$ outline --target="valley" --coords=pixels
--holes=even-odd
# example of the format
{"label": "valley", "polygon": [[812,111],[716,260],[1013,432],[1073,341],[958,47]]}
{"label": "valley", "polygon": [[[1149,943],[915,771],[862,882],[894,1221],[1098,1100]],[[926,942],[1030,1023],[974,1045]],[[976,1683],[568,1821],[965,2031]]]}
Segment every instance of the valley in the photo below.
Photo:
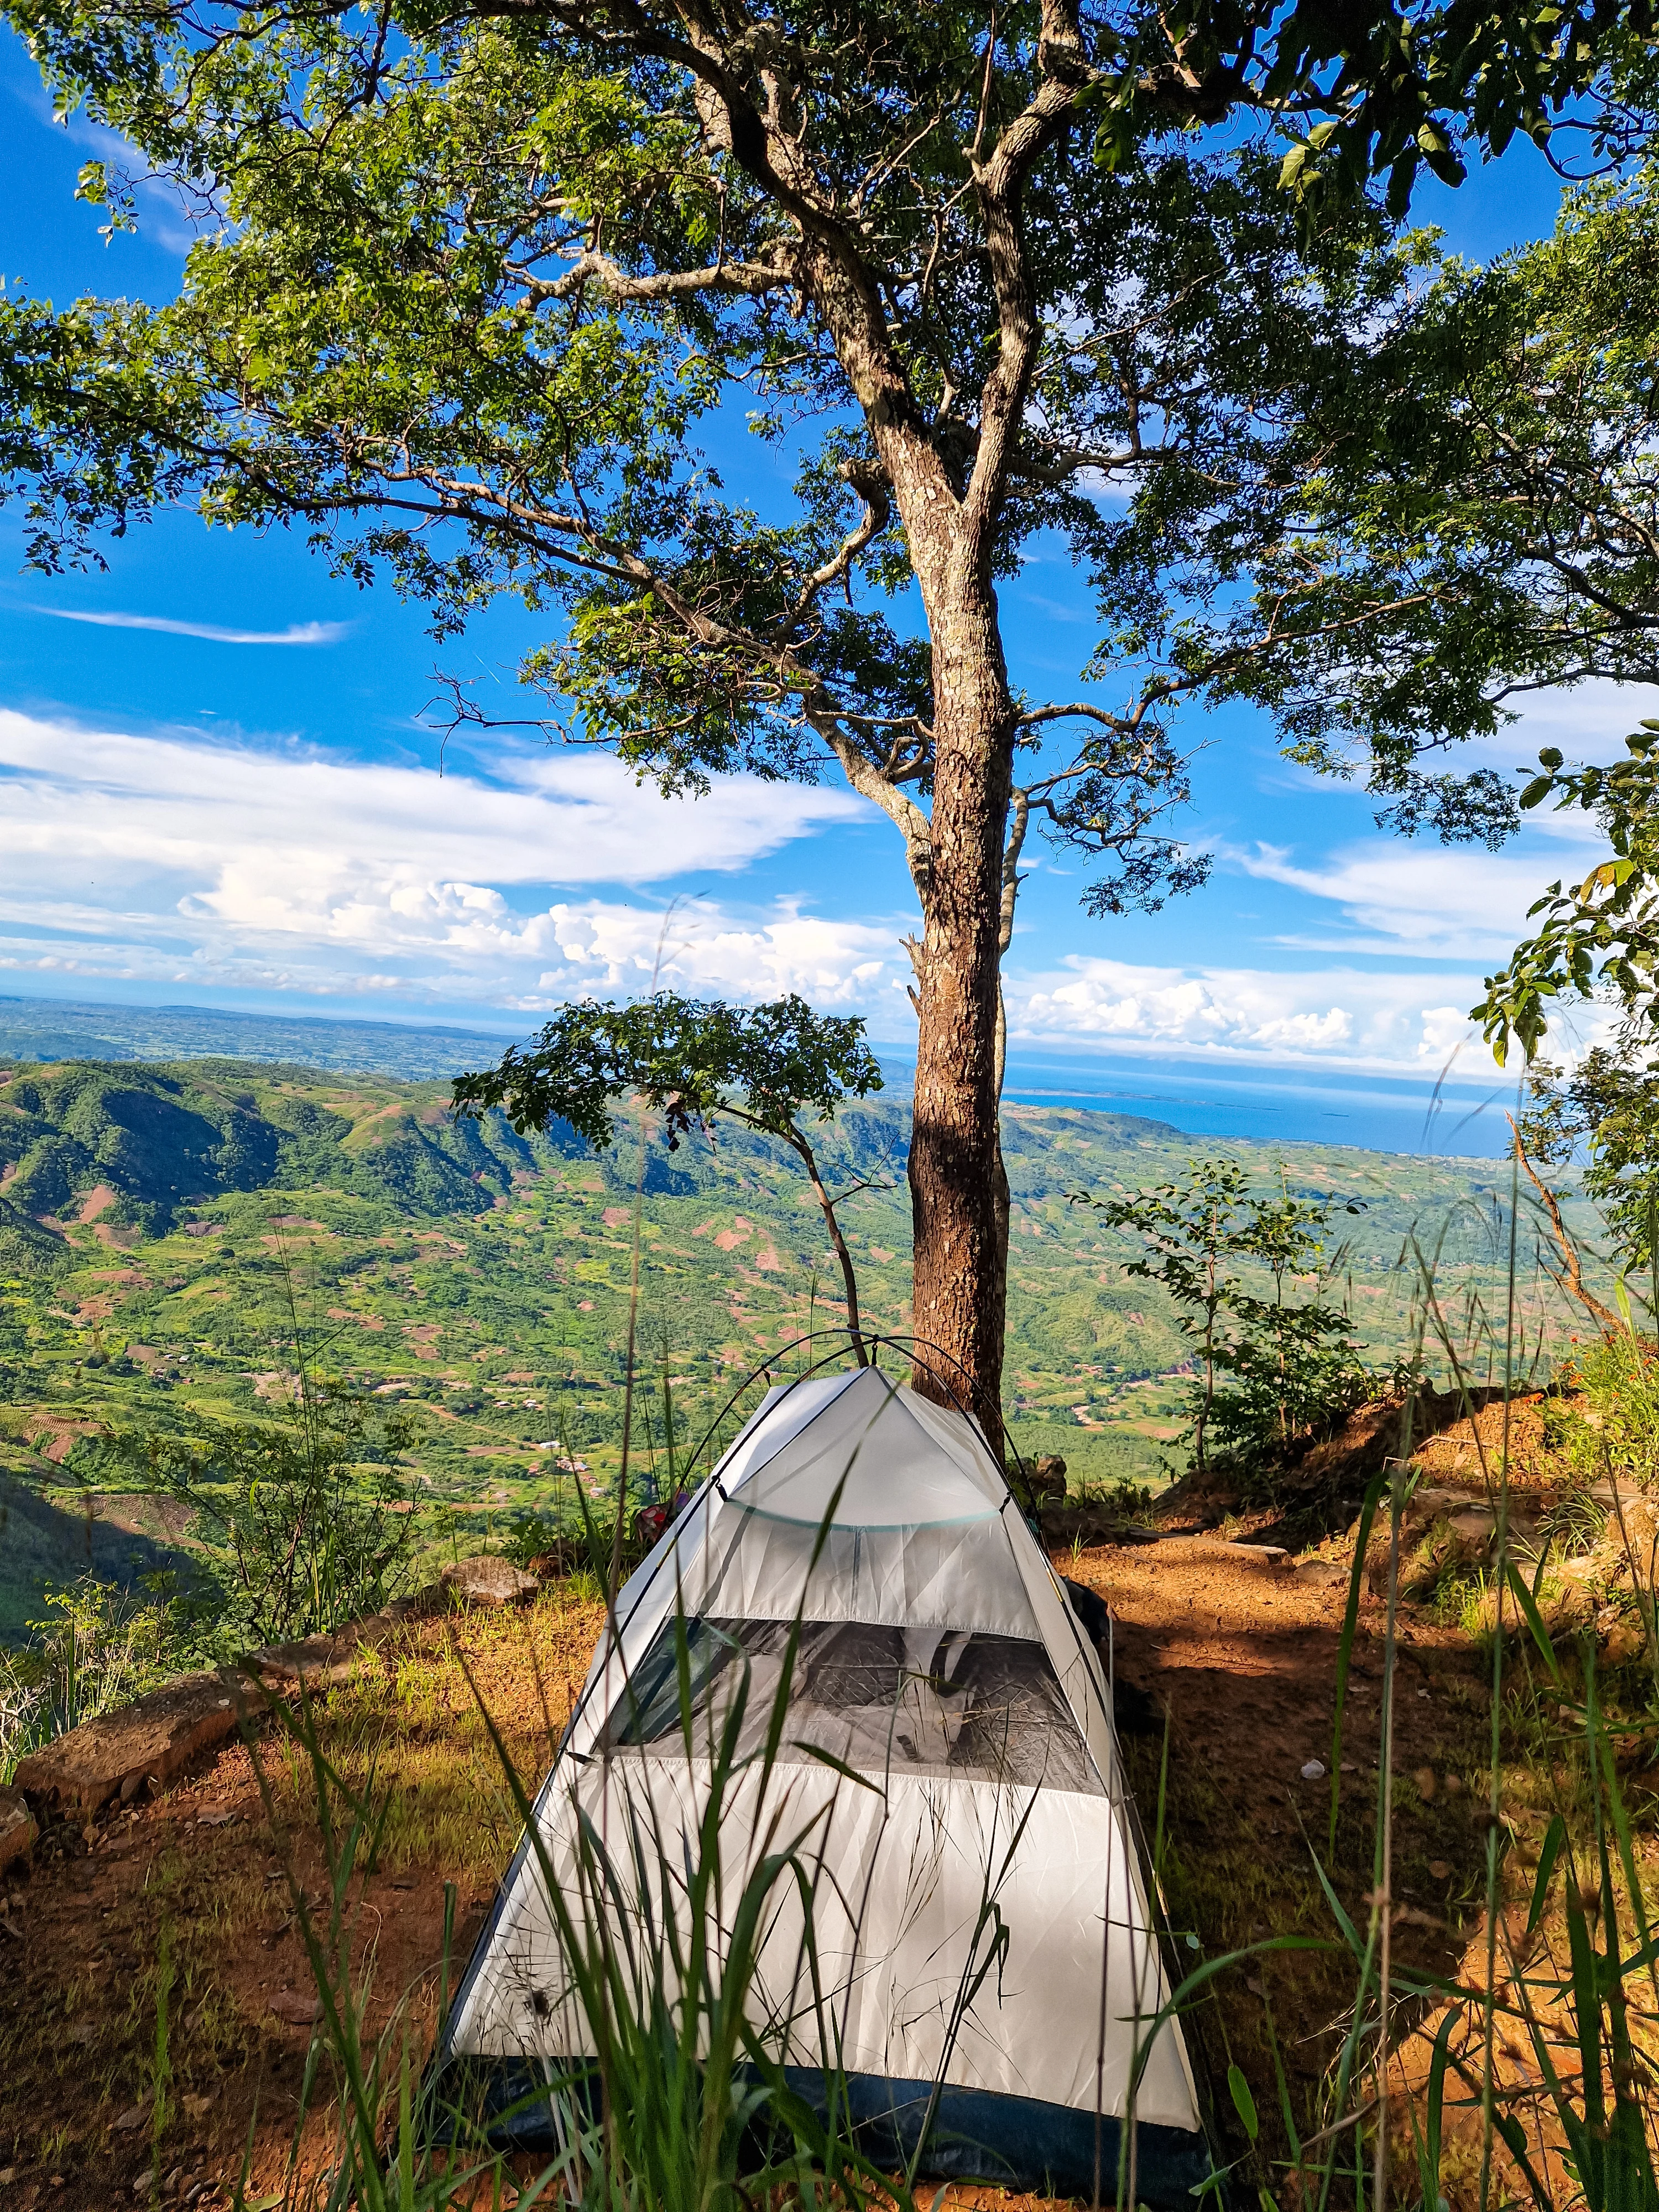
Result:
{"label": "valley", "polygon": [[[636,1207],[640,1297],[629,1490],[646,1501],[704,1468],[772,1380],[800,1370],[800,1339],[844,1324],[840,1278],[810,1191],[787,1148],[727,1125],[677,1147],[623,1113],[609,1150],[591,1154],[569,1131],[521,1139],[499,1119],[456,1123],[446,1082],[212,1057],[15,1064],[0,1074],[0,1640],[20,1641],[46,1589],[88,1568],[123,1581],[190,1559],[203,1539],[175,1498],[143,1495],[110,1443],[285,1417],[301,1364],[402,1408],[421,1553],[495,1547],[526,1513],[569,1522],[576,1486],[613,1497],[622,1436]],[[1136,1244],[1070,1198],[1176,1178],[1192,1157],[1226,1152],[1262,1182],[1338,1198],[1324,1294],[1344,1301],[1364,1358],[1384,1368],[1406,1347],[1424,1263],[1432,1264],[1443,1329],[1481,1362],[1482,1314],[1501,1311],[1508,1255],[1508,1173],[1497,1164],[1194,1139],[1160,1121],[1114,1114],[1011,1105],[1004,1116],[1012,1208],[1006,1411],[1019,1451],[1063,1455],[1073,1486],[1158,1486],[1183,1462],[1189,1349],[1160,1290],[1123,1272]],[[817,1134],[831,1189],[865,1185],[841,1210],[869,1330],[902,1339],[908,1327],[908,1220],[903,1103],[874,1099]],[[1571,1332],[1528,1226],[1517,1277],[1528,1369],[1545,1367]]]}

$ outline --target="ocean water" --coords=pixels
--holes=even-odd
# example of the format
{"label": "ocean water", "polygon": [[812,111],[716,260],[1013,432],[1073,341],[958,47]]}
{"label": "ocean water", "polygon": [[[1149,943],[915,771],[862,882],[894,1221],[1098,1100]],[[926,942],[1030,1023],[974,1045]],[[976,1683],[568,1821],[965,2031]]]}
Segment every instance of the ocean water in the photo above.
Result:
{"label": "ocean water", "polygon": [[[1505,1115],[1515,1110],[1518,1087],[1515,1076],[1493,1069],[1485,1083],[1342,1076],[1321,1071],[1214,1069],[1188,1062],[1085,1056],[1040,1056],[1011,1053],[1005,1095],[1013,1102],[1145,1115],[1198,1137],[1346,1146],[1424,1157],[1494,1158],[1507,1153],[1510,1134]],[[896,1086],[911,1081],[913,1066],[883,1051],[882,1063]]]}

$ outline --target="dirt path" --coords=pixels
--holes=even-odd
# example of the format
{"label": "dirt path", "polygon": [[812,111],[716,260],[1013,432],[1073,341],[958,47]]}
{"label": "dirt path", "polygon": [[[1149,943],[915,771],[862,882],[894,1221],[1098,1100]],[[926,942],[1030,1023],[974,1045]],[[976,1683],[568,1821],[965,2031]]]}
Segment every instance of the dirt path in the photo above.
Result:
{"label": "dirt path", "polygon": [[[1328,1772],[1304,1779],[1304,1766],[1332,1763],[1338,1650],[1347,1592],[1323,1565],[1273,1565],[1212,1536],[1170,1536],[1154,1544],[1101,1547],[1055,1563],[1105,1597],[1115,1618],[1115,1655],[1125,1759],[1153,1848],[1167,1711],[1169,1745],[1161,1874],[1179,1952],[1189,1930],[1200,1945],[1193,1964],[1287,1934],[1335,1940],[1338,1927],[1319,1881],[1316,1854],[1349,1914],[1363,1927],[1372,1875],[1385,1611],[1369,1598],[1358,1615],[1340,1760],[1341,1808],[1334,1850],[1328,1845],[1332,1790]],[[1482,1914],[1490,1697],[1480,1661],[1460,1631],[1416,1614],[1401,1621],[1398,1637],[1394,1866],[1396,1956],[1403,1965],[1452,1972]],[[1273,2048],[1278,2040],[1298,2132],[1305,2137],[1330,2118],[1321,2095],[1354,1986],[1346,1953],[1261,1955],[1218,1978],[1197,2014],[1196,2038],[1214,2081],[1236,2060],[1251,2082],[1269,2159],[1288,2150]],[[1224,2094],[1217,2118],[1234,2155],[1247,2148]]]}

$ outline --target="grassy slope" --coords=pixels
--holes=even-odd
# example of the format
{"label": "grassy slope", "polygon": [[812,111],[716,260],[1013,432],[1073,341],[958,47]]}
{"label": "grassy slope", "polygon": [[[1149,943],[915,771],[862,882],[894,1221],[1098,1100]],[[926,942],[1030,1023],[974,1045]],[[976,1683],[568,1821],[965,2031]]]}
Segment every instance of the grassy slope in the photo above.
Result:
{"label": "grassy slope", "polygon": [[[100,1486],[96,1437],[104,1429],[186,1425],[194,1417],[270,1418],[292,1358],[295,1317],[316,1360],[411,1403],[428,1541],[473,1548],[515,1510],[569,1499],[553,1439],[603,1478],[617,1462],[635,1194],[641,1188],[641,1364],[651,1380],[636,1468],[666,1482],[661,1373],[673,1373],[677,1462],[713,1422],[726,1435],[756,1392],[720,1417],[737,1387],[807,1328],[839,1322],[838,1282],[819,1219],[790,1154],[733,1129],[669,1153],[626,1121],[606,1154],[448,1121],[446,1085],[210,1059],[17,1067],[0,1091],[0,1342],[9,1402],[0,1407],[0,1469],[33,1486]],[[1133,1248],[1066,1194],[1163,1181],[1200,1149],[1227,1151],[1260,1176],[1352,1200],[1342,1279],[1364,1345],[1382,1362],[1399,1349],[1407,1290],[1396,1262],[1414,1224],[1443,1238],[1442,1297],[1493,1296],[1504,1253],[1491,1215],[1495,1171],[1484,1162],[1424,1162],[1324,1146],[1205,1146],[1161,1124],[1127,1116],[1012,1107],[1005,1139],[1013,1199],[1007,1401],[1017,1440],[1026,1451],[1060,1449],[1084,1480],[1154,1476],[1177,1439],[1185,1345],[1155,1288],[1122,1272]],[[902,1176],[903,1109],[883,1101],[851,1111],[824,1146],[830,1174],[849,1182],[886,1169],[893,1187],[849,1200],[844,1216],[870,1325],[901,1333],[908,1324],[908,1209]],[[70,1542],[58,1570],[34,1543],[0,1547],[0,1638],[16,1634],[43,1582],[85,1563]],[[122,1548],[112,1531],[100,1565]]]}

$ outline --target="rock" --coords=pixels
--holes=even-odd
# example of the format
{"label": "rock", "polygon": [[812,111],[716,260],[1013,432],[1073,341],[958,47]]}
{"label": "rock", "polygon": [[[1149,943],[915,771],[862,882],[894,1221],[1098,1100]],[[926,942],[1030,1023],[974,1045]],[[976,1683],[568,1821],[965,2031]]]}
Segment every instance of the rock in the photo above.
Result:
{"label": "rock", "polygon": [[391,1638],[408,1616],[407,1605],[347,1624],[337,1631],[279,1646],[264,1647],[252,1655],[251,1662],[266,1685],[279,1688],[304,1685],[307,1689],[331,1686],[353,1676],[364,1654],[375,1652]]}
{"label": "rock", "polygon": [[1336,1561],[1317,1558],[1296,1562],[1293,1571],[1297,1581],[1316,1587],[1346,1587],[1350,1580],[1350,1570]]}
{"label": "rock", "polygon": [[[1496,1531],[1496,1515],[1463,1493],[1432,1491],[1419,1495],[1437,1507],[1431,1518],[1421,1523],[1413,1517],[1418,1498],[1402,1526],[1399,1578],[1401,1595],[1409,1600],[1431,1595],[1446,1576],[1465,1573],[1488,1563]],[[1381,1595],[1387,1589],[1389,1568],[1389,1531],[1379,1517],[1368,1554],[1367,1576],[1372,1589]],[[1449,1503],[1457,1510],[1445,1510]]]}
{"label": "rock", "polygon": [[38,1833],[38,1828],[21,1791],[15,1788],[0,1788],[0,1871],[30,1853]]}
{"label": "rock", "polygon": [[1432,1801],[1437,1793],[1437,1783],[1436,1774],[1431,1767],[1424,1766],[1414,1771],[1412,1778],[1420,1797],[1425,1803]]}
{"label": "rock", "polygon": [[1615,1606],[1607,1606],[1597,1613],[1595,1624],[1604,1663],[1615,1668],[1641,1656],[1647,1641],[1639,1618]]}
{"label": "rock", "polygon": [[1300,1769],[1301,1778],[1309,1781],[1316,1781],[1324,1778],[1328,1771],[1322,1762],[1316,1759],[1310,1759]]}
{"label": "rock", "polygon": [[150,2108],[140,2104],[136,2104],[123,2111],[110,2124],[113,2132],[131,2132],[143,2126],[151,2116]]}
{"label": "rock", "polygon": [[313,2026],[322,2014],[323,2008],[319,1996],[300,1990],[283,1990],[270,1998],[269,2008],[273,2014],[293,2027]]}
{"label": "rock", "polygon": [[92,1814],[117,1796],[132,1778],[166,1787],[197,1754],[234,1735],[247,1707],[245,1691],[230,1674],[214,1672],[185,1676],[120,1710],[85,1723],[20,1762],[14,1781],[29,1796]]}
{"label": "rock", "polygon": [[1428,1872],[1432,1879],[1443,1881],[1449,1879],[1452,1870],[1450,1863],[1443,1860],[1435,1859],[1428,1862]]}
{"label": "rock", "polygon": [[1057,1455],[1044,1455],[1037,1458],[1032,1467],[1030,1478],[1031,1490],[1039,1499],[1048,1498],[1063,1503],[1066,1494],[1066,1463],[1064,1458]]}
{"label": "rock", "polygon": [[534,1597],[540,1587],[537,1578],[496,1554],[465,1559],[442,1568],[439,1584],[456,1601],[477,1605],[492,1606],[524,1602]]}

